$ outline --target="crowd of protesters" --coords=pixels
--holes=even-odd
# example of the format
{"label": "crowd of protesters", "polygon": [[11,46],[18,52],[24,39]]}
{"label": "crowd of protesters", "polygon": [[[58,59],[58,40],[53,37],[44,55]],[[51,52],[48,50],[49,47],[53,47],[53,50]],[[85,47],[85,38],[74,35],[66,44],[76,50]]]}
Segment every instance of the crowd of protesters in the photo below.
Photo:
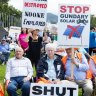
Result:
{"label": "crowd of protesters", "polygon": [[[7,62],[6,73],[6,77],[5,75],[6,81],[6,89],[9,95],[12,96],[17,96],[16,90],[19,88],[21,88],[22,92],[22,96],[29,96],[30,84],[30,80],[33,75],[34,75],[34,71],[33,68],[35,68],[35,73],[36,73],[35,77],[34,82],[42,84],[40,83],[63,84],[64,84],[65,81],[69,82],[71,84],[76,84],[83,88],[84,92],[83,96],[91,96],[91,95],[93,91],[92,77],[95,77],[96,73],[96,56],[92,56],[94,52],[95,54],[96,52],[96,28],[92,27],[90,31],[90,45],[88,50],[87,51],[83,48],[77,49],[79,48],[75,48],[74,57],[75,58],[71,58],[72,53],[72,49],[70,48],[65,48],[67,49],[61,48],[57,48],[57,46],[53,40],[52,35],[50,36],[49,34],[51,33],[47,32],[43,32],[43,34],[40,34],[40,30],[38,29],[32,29],[28,30],[27,28],[23,28],[21,29],[21,33],[18,38],[17,41],[19,47],[16,48],[15,53],[15,57],[12,58],[8,60],[8,59],[10,55],[10,51],[9,44],[7,43],[5,38],[4,37],[1,41],[0,48],[0,59],[2,62],[2,64]],[[75,76],[71,77],[71,61],[73,65],[74,64],[74,75]],[[59,51],[65,53],[62,55],[58,54],[57,50],[57,49],[61,49]],[[88,72],[92,73],[89,76]],[[45,54],[41,55],[43,51],[43,53]],[[5,57],[2,59],[3,55]]]}

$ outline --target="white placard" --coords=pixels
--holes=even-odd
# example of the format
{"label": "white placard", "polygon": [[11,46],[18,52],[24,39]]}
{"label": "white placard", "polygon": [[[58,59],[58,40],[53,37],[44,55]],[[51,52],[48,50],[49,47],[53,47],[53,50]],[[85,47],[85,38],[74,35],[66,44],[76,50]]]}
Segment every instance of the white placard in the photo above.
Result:
{"label": "white placard", "polygon": [[64,83],[66,84],[45,84],[31,83],[30,94],[30,96],[78,96],[78,85],[68,84]]}
{"label": "white placard", "polygon": [[59,8],[58,23],[58,43],[60,46],[69,47],[89,47],[89,40],[90,24],[90,6],[88,5],[71,5],[63,4],[59,4]]}
{"label": "white placard", "polygon": [[46,24],[46,20],[47,10],[47,0],[23,0],[24,2],[23,1],[23,6],[22,21],[22,27],[25,28],[30,28],[43,30]]}

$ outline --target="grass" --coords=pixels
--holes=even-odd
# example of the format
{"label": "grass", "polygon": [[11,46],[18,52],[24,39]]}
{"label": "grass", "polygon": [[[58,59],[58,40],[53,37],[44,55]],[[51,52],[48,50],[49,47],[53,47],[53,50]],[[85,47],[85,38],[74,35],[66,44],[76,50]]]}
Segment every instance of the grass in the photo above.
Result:
{"label": "grass", "polygon": [[[1,65],[1,61],[0,64],[0,83],[3,85],[4,85],[4,81],[6,68],[6,65]],[[14,52],[12,52],[11,51],[10,58],[14,56]],[[6,96],[8,96],[6,92],[5,95]],[[3,87],[4,87],[5,86],[3,86]]]}
{"label": "grass", "polygon": [[[1,61],[0,63],[0,83],[2,83],[4,79],[5,75],[6,65],[1,65]],[[11,52],[10,57],[13,57],[14,56],[14,52]]]}
{"label": "grass", "polygon": [[[1,65],[1,61],[0,64],[0,83],[3,85],[5,75],[6,65]],[[83,90],[79,89],[79,96],[82,96],[82,91]],[[14,56],[14,52],[11,52],[10,57],[13,57]],[[6,96],[8,96],[6,92],[5,95]]]}
{"label": "grass", "polygon": [[5,71],[6,67],[4,64],[4,66],[0,65],[0,83],[2,83],[4,79],[5,75]]}

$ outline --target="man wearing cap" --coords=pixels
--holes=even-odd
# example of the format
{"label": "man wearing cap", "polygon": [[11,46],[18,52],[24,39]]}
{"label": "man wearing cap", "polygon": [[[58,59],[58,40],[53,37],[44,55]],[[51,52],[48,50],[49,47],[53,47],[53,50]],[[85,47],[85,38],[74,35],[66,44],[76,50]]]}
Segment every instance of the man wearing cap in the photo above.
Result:
{"label": "man wearing cap", "polygon": [[0,56],[1,58],[0,59],[2,62],[2,64],[5,64],[7,62],[10,55],[10,49],[9,44],[5,41],[7,40],[3,38],[0,44],[0,51],[2,55]]}
{"label": "man wearing cap", "polygon": [[17,47],[15,51],[15,57],[12,58],[8,60],[6,70],[6,76],[5,74],[6,82],[6,86],[5,86],[7,91],[10,96],[18,96],[16,92],[18,90],[16,89],[21,89],[22,93],[22,96],[29,96],[30,92],[30,80],[33,74],[33,70],[31,62],[28,58],[24,57],[23,56],[24,52],[22,48],[21,47]]}
{"label": "man wearing cap", "polygon": [[[89,70],[89,66],[85,57],[83,54],[74,52],[73,55],[74,53],[74,57],[72,57],[72,48],[66,48],[65,51],[66,49],[67,56],[64,56],[62,59],[62,61],[64,66],[63,69],[64,67],[63,71],[65,68],[65,78],[68,82],[73,84],[77,84],[84,89],[84,96],[91,96],[93,89],[92,83],[90,75],[88,75],[89,71],[87,70]],[[74,64],[73,75],[73,77],[71,71],[72,69],[72,64]]]}
{"label": "man wearing cap", "polygon": [[54,55],[56,50],[56,49],[53,43],[48,43],[48,45],[47,43],[45,47],[46,55],[40,59],[37,67],[37,75],[38,79],[37,82],[40,83],[57,83],[61,80],[59,79],[64,79],[64,72],[63,74],[64,71],[60,73],[60,69],[64,67],[60,67],[63,66],[62,63],[61,58],[58,56]]}

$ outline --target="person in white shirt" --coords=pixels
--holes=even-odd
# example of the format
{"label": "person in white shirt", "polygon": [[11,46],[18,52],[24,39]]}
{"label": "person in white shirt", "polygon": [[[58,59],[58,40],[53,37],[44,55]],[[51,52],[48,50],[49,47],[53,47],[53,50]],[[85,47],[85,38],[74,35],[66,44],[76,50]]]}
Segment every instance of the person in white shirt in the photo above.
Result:
{"label": "person in white shirt", "polygon": [[12,58],[8,60],[6,68],[6,74],[5,76],[6,80],[6,84],[5,86],[7,91],[10,96],[17,96],[17,93],[16,92],[18,88],[21,88],[22,94],[22,96],[29,96],[30,90],[30,80],[33,74],[33,70],[31,62],[28,58],[24,57],[23,56],[24,52],[22,48],[21,47],[17,47],[15,53],[15,57]]}

